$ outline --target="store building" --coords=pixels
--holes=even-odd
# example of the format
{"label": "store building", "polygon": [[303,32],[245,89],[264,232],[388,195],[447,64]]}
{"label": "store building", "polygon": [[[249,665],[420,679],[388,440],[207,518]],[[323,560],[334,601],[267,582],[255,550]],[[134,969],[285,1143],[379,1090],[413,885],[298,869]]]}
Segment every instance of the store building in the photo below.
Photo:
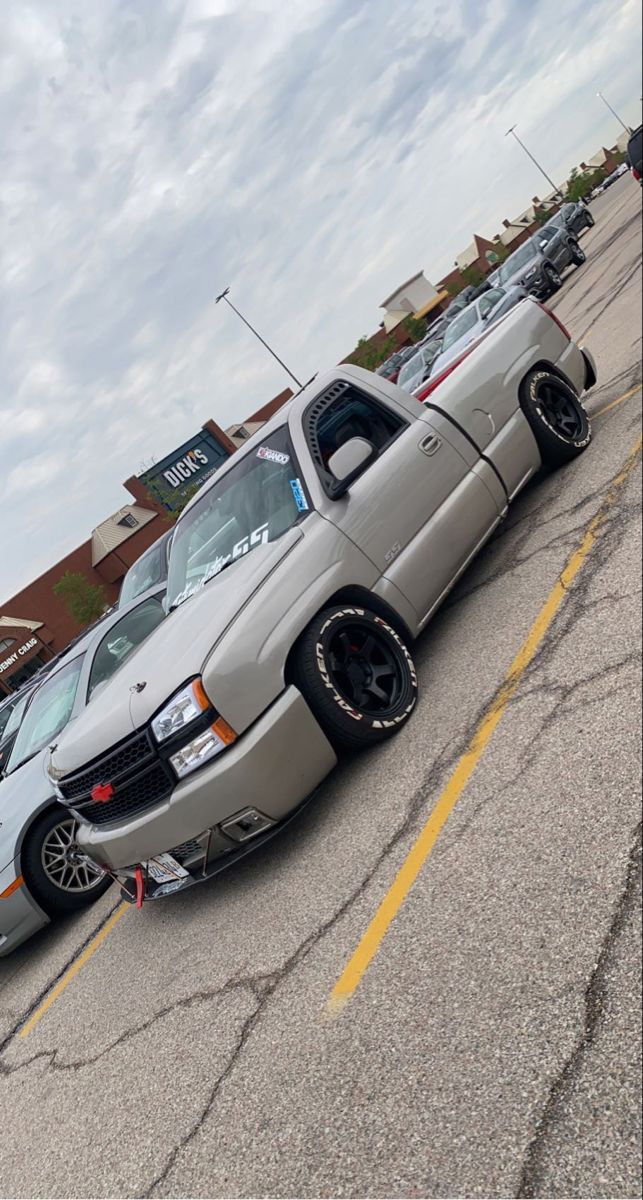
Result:
{"label": "store building", "polygon": [[259,427],[292,396],[291,389],[287,389],[250,416],[244,424],[232,427],[237,432],[234,439],[210,419],[196,434],[139,476],[133,476],[123,484],[130,496],[126,503],[97,526],[88,539],[24,588],[0,604],[0,698],[20,688],[27,679],[67,646],[82,631],[61,597],[56,594],[55,587],[65,573],[81,574],[90,584],[101,588],[106,609],[116,602],[124,576],[129,568],[173,523],[186,501],[236,450],[250,433]]}
{"label": "store building", "polygon": [[3,615],[0,619],[0,699],[21,687],[53,657],[51,646],[54,637],[49,630],[39,622],[34,622]]}

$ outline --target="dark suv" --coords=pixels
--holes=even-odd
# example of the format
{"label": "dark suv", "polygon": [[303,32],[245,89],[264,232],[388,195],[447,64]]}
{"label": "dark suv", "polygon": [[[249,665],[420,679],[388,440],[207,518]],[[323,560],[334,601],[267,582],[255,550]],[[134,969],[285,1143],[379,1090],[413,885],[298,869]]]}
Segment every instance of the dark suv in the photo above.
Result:
{"label": "dark suv", "polygon": [[559,211],[546,223],[545,228],[562,228],[577,236],[586,228],[594,227],[595,220],[591,212],[582,204],[569,202],[562,205]]}
{"label": "dark suv", "polygon": [[627,159],[634,177],[643,187],[643,126],[639,126],[631,135],[628,142],[627,153]]}
{"label": "dark suv", "polygon": [[497,283],[503,287],[522,286],[539,299],[547,298],[559,289],[562,283],[561,272],[570,264],[581,266],[585,261],[586,257],[576,238],[566,228],[546,225],[531,237],[502,264],[497,273]]}

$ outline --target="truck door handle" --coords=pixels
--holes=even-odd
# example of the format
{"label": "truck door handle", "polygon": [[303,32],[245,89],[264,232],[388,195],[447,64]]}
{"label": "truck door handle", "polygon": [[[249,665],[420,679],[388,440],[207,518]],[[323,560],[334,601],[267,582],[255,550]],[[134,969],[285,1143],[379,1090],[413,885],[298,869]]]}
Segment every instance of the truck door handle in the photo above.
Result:
{"label": "truck door handle", "polygon": [[420,443],[420,448],[422,452],[429,456],[435,454],[442,444],[441,438],[434,434],[428,434]]}

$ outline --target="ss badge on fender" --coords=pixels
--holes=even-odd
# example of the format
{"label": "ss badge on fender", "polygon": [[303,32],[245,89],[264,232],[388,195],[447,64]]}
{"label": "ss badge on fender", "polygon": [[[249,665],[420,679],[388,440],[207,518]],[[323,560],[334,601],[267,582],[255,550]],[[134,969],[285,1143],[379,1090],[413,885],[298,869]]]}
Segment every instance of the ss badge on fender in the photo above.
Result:
{"label": "ss badge on fender", "polygon": [[393,561],[395,557],[400,553],[401,547],[399,543],[395,542],[391,548],[385,553],[385,560],[387,564]]}

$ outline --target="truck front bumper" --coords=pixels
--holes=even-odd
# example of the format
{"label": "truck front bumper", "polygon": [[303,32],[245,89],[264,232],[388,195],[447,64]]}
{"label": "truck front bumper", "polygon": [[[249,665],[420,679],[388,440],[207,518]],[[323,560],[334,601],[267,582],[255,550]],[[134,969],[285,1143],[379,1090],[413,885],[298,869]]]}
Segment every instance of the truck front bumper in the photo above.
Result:
{"label": "truck front bumper", "polygon": [[[78,842],[88,856],[115,875],[130,876],[137,865],[198,839],[203,847],[200,858],[214,859],[239,850],[242,837],[237,828],[248,809],[259,814],[257,840],[296,810],[336,763],[335,753],[299,691],[290,685],[262,716],[242,737],[211,762],[179,782],[167,800],[115,825],[79,825]],[[246,842],[254,840],[251,827]]]}

